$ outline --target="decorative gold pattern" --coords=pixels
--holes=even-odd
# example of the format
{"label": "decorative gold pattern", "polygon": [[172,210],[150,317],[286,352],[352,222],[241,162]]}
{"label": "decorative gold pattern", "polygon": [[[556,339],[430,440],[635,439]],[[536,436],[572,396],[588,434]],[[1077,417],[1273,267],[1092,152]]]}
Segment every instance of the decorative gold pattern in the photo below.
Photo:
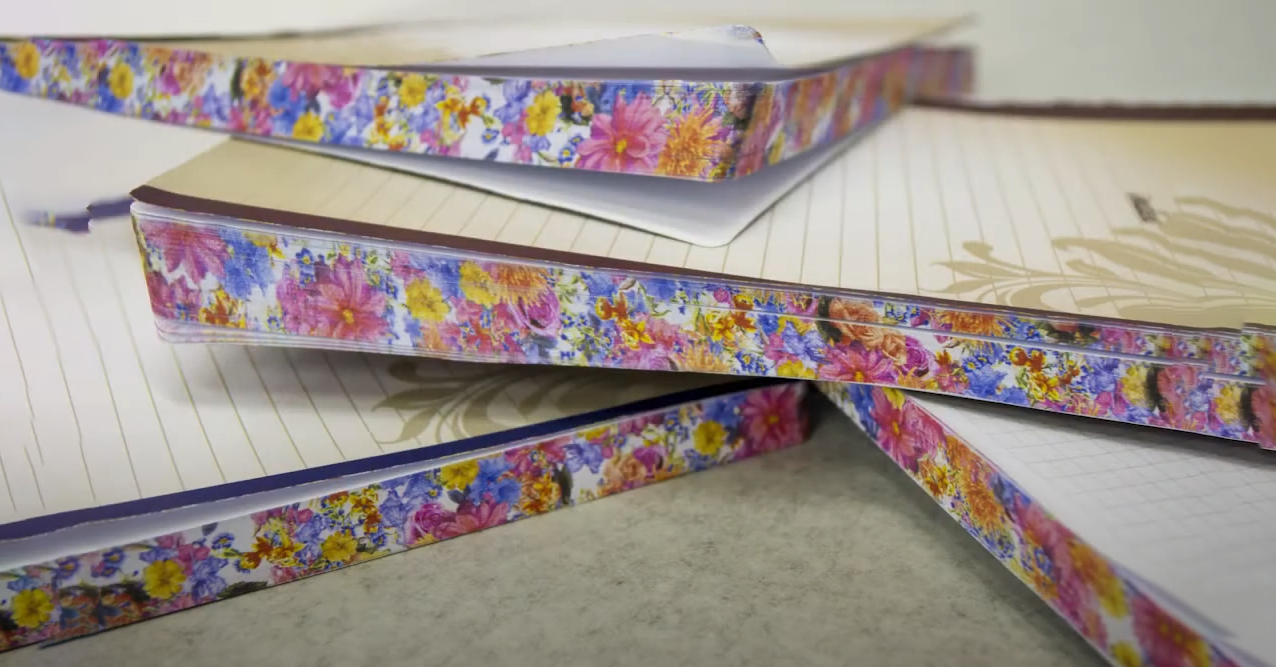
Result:
{"label": "decorative gold pattern", "polygon": [[[941,292],[987,303],[1044,310],[1053,309],[1046,301],[1050,293],[1100,287],[1104,293],[1075,299],[1081,310],[1109,304],[1128,319],[1197,327],[1238,329],[1247,324],[1276,325],[1276,262],[1255,260],[1254,253],[1276,260],[1276,217],[1251,209],[1232,206],[1204,197],[1177,197],[1173,209],[1155,208],[1157,223],[1113,228],[1114,240],[1074,237],[1051,238],[1051,247],[1065,259],[1066,271],[1044,271],[997,259],[993,245],[971,240],[961,246],[974,259],[936,262],[952,270],[957,278]],[[1131,272],[1162,279],[1156,286],[1124,276]],[[1209,215],[1183,208],[1208,211]]]}

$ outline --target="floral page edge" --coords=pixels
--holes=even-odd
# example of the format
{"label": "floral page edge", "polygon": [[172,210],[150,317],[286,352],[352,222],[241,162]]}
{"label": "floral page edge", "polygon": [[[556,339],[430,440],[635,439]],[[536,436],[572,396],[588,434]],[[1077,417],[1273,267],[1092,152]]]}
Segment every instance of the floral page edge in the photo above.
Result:
{"label": "floral page edge", "polygon": [[717,396],[602,424],[390,480],[209,525],[0,573],[0,651],[42,642],[61,642],[352,565],[801,443],[807,437],[806,383],[790,382]]}
{"label": "floral page edge", "polygon": [[[460,257],[444,248],[343,242],[306,237],[275,225],[238,229],[233,222],[191,223],[151,214],[135,214],[135,225],[154,314],[162,334],[174,342],[268,339],[312,346],[489,361],[703,372],[888,385],[1240,440],[1274,449],[1271,390],[1260,381],[1209,372],[1220,351],[1210,341],[1108,325],[1097,327],[1018,317],[1005,312],[972,312],[890,300],[775,289],[681,277],[519,262],[510,258]],[[1227,363],[1250,363],[1237,346],[1231,346]]]}
{"label": "floral page edge", "polygon": [[1237,667],[1227,650],[1166,609],[1132,576],[1084,542],[977,451],[903,391],[886,387],[821,383],[818,388],[858,425],[897,465],[972,536],[1112,664],[1122,667],[1189,665],[1196,667]]}
{"label": "floral page edge", "polygon": [[910,46],[788,81],[751,83],[636,80],[594,81],[501,78],[334,66],[234,57],[113,40],[31,40],[0,43],[0,89],[141,119],[263,137],[516,164],[671,177],[711,182],[743,177],[874,124],[898,110],[915,93],[942,100],[970,90],[973,60],[966,49]]}

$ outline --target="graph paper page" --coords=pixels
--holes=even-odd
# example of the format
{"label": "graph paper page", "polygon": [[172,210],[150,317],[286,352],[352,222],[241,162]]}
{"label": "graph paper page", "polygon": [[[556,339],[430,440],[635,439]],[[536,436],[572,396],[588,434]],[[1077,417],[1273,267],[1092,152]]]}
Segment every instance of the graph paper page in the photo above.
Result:
{"label": "graph paper page", "polygon": [[1168,594],[1227,634],[1232,645],[1272,666],[1276,661],[1276,570],[1271,565],[1276,548],[1276,455],[1247,448],[1228,448],[1201,436],[1105,423],[1012,408],[911,395],[1078,536],[1112,560]]}

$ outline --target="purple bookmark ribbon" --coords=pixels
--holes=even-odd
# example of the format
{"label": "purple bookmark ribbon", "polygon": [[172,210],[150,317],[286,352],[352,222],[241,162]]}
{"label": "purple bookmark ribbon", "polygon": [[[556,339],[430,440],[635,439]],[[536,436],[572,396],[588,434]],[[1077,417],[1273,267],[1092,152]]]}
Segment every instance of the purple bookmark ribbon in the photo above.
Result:
{"label": "purple bookmark ribbon", "polygon": [[89,233],[90,222],[94,220],[128,215],[133,201],[131,197],[124,197],[119,199],[105,200],[91,203],[82,211],[63,213],[56,213],[46,212],[35,215],[32,222],[39,226],[49,227],[79,233]]}

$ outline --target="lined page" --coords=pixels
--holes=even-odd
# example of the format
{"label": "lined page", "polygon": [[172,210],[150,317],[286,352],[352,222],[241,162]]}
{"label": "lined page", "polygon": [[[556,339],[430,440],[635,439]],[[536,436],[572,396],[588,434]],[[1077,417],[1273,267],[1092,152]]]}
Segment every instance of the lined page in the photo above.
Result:
{"label": "lined page", "polygon": [[652,264],[653,270],[682,268],[723,273],[733,277],[916,296],[941,297],[1098,317],[1123,317],[1172,325],[1237,328],[1246,323],[1276,324],[1276,190],[1276,123],[1156,123],[1035,119],[912,109],[878,129],[798,186],[725,247],[690,246],[643,232],[433,180],[273,146],[231,142],[153,181],[153,186],[175,192],[378,224]]}
{"label": "lined page", "polygon": [[910,395],[996,466],[1057,519],[1105,555],[1237,637],[1237,645],[1272,664],[1276,664],[1276,644],[1269,630],[1276,621],[1276,572],[1269,563],[1276,546],[1276,525],[1271,512],[1276,502],[1276,461],[1271,452],[1219,448],[1216,442],[1198,436],[1021,411],[984,404],[977,405],[928,396]]}
{"label": "lined page", "polygon": [[[0,438],[0,522],[145,498],[341,462],[507,430],[723,381],[709,376],[461,363],[277,348],[164,343],[158,338],[132,229],[127,220],[98,221],[88,236],[18,225],[6,214],[0,222],[0,249],[7,257],[0,292],[0,416],[7,437]],[[353,209],[363,204],[349,192],[336,192],[333,198]]]}

